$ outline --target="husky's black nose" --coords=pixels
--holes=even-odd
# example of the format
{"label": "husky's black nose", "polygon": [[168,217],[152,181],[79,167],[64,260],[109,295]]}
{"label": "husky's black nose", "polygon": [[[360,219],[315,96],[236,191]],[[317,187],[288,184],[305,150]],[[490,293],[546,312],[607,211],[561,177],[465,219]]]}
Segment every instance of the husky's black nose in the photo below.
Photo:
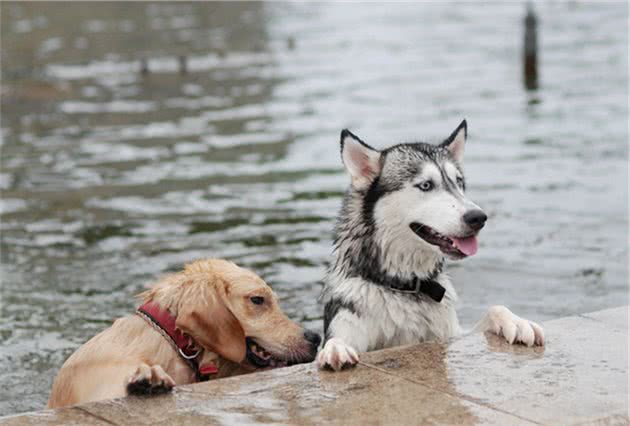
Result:
{"label": "husky's black nose", "polygon": [[304,336],[307,341],[314,347],[317,348],[321,342],[321,338],[319,334],[314,332],[310,330],[305,330],[304,332]]}
{"label": "husky's black nose", "polygon": [[483,211],[479,209],[474,209],[476,210],[471,210],[467,212],[463,215],[463,221],[471,228],[477,231],[483,228],[487,219],[487,215]]}

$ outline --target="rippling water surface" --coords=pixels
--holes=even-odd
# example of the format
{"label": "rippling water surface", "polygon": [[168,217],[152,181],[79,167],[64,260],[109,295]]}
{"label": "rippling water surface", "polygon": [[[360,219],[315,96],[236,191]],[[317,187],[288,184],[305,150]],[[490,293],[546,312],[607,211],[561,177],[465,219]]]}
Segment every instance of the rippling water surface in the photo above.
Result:
{"label": "rippling water surface", "polygon": [[[117,317],[133,311],[135,295],[157,276],[198,257],[226,257],[257,271],[274,287],[291,318],[321,330],[320,282],[331,253],[331,231],[348,178],[341,168],[338,145],[339,130],[346,126],[377,147],[410,140],[440,141],[465,117],[470,129],[466,166],[471,197],[490,213],[478,256],[450,266],[461,298],[461,322],[471,325],[490,303],[503,303],[532,319],[543,320],[627,303],[627,62],[627,6],[624,2],[587,4],[581,2],[536,4],[540,19],[541,89],[525,92],[519,73],[524,4],[362,4],[165,3],[23,4],[2,2],[2,90],[0,356],[0,415],[41,408],[45,403],[55,372],[74,349]],[[140,72],[140,59],[146,58],[149,74]],[[180,56],[185,56],[187,72],[180,73]]]}

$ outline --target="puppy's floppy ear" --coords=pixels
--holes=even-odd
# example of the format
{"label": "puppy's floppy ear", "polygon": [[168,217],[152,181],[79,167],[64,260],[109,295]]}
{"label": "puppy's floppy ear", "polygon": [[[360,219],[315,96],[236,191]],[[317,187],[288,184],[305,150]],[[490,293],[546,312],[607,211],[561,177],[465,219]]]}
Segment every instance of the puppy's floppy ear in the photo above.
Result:
{"label": "puppy's floppy ear", "polygon": [[463,160],[465,144],[467,136],[467,123],[464,119],[455,130],[440,146],[445,147],[453,156],[456,161],[461,164]]}
{"label": "puppy's floppy ear", "polygon": [[381,153],[368,145],[362,141],[348,130],[344,129],[341,133],[341,151],[343,163],[350,174],[352,179],[352,185],[357,189],[366,189],[381,172]]}
{"label": "puppy's floppy ear", "polygon": [[238,320],[226,306],[219,294],[213,294],[206,298],[198,297],[194,300],[184,300],[179,308],[176,321],[177,328],[192,337],[195,341],[206,349],[218,354],[224,358],[239,364],[245,359],[246,347],[244,331]]}

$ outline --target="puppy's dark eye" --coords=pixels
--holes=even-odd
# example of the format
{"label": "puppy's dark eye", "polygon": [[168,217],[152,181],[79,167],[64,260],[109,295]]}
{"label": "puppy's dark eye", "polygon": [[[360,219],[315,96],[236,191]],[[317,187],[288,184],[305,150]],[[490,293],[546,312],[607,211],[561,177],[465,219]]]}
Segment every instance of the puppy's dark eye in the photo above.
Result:
{"label": "puppy's dark eye", "polygon": [[464,179],[461,177],[457,177],[456,180],[458,186],[463,187],[464,185]]}
{"label": "puppy's dark eye", "polygon": [[256,305],[260,305],[264,304],[265,299],[263,298],[265,297],[257,296],[252,296],[254,297],[250,297],[251,302]]}
{"label": "puppy's dark eye", "polygon": [[429,181],[424,181],[417,185],[416,186],[421,190],[425,192],[432,190],[434,187],[434,185],[432,181],[428,180]]}

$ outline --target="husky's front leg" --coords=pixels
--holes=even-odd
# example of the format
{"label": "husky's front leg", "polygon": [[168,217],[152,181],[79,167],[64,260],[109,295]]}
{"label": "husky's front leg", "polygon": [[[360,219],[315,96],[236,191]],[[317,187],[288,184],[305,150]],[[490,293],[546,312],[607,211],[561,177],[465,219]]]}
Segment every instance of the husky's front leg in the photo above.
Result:
{"label": "husky's front leg", "polygon": [[530,346],[537,345],[544,346],[544,332],[542,327],[536,323],[519,317],[513,313],[505,306],[496,305],[489,308],[485,315],[474,328],[473,331],[482,332],[489,331],[505,338],[510,344],[521,343]]}
{"label": "husky's front leg", "polygon": [[368,348],[368,336],[364,325],[356,314],[348,310],[340,310],[333,318],[328,326],[326,334],[327,340],[324,346],[317,356],[316,360],[319,367],[324,368],[329,367],[336,371],[340,370],[347,366],[353,366],[359,362],[358,352],[365,352]]}

